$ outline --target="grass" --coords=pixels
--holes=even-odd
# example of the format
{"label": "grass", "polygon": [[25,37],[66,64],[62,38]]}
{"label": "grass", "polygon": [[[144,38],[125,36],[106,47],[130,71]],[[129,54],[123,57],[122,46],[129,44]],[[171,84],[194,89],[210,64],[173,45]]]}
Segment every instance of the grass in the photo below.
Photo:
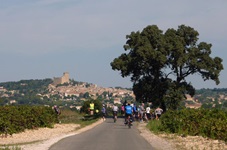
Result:
{"label": "grass", "polygon": [[146,127],[151,131],[155,133],[160,133],[161,132],[159,127],[161,126],[161,122],[158,120],[151,120],[153,121],[149,121]]}
{"label": "grass", "polygon": [[63,109],[62,111],[61,109],[61,113],[59,117],[58,118],[61,123],[67,123],[65,124],[70,123],[78,123],[80,121],[83,116],[83,114],[80,114],[75,111],[74,111],[67,109]]}
{"label": "grass", "polygon": [[80,124],[81,127],[84,127],[93,123],[97,121],[100,117],[97,115],[92,115],[92,116],[84,114],[81,114],[75,111],[70,110],[66,109],[68,110],[62,110],[62,112],[60,116],[59,117],[59,121],[62,123],[67,124],[69,123]]}

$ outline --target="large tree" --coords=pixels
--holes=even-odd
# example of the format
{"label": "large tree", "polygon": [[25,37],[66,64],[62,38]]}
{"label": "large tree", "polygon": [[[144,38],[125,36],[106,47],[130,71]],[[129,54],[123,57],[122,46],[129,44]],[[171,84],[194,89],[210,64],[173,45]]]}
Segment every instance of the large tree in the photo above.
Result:
{"label": "large tree", "polygon": [[223,70],[222,59],[218,57],[213,58],[210,56],[212,45],[205,42],[198,42],[199,33],[191,27],[183,25],[180,25],[177,30],[171,28],[164,33],[155,25],[150,25],[143,29],[142,32],[138,31],[126,36],[127,41],[124,47],[125,52],[111,62],[112,69],[120,71],[122,77],[126,77],[130,76],[133,83],[133,90],[136,96],[136,100],[145,102],[147,101],[151,101],[156,105],[158,105],[166,109],[167,106],[170,109],[177,109],[185,94],[189,94],[193,96],[195,91],[194,87],[185,80],[190,75],[199,74],[204,80],[214,80],[219,85],[219,75],[221,70]]}

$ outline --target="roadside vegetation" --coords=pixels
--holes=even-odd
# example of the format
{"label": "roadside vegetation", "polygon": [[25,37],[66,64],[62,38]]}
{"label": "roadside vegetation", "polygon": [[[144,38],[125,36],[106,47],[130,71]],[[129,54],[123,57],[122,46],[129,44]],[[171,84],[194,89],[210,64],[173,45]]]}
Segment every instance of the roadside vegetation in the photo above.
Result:
{"label": "roadside vegetation", "polygon": [[221,140],[227,142],[227,111],[225,111],[217,109],[184,109],[180,110],[168,111],[161,116],[160,120],[153,120],[149,122],[147,126],[152,132],[157,133],[173,133],[181,136],[185,136],[189,135],[194,136],[201,136],[217,140]]}
{"label": "roadside vegetation", "polygon": [[96,114],[91,116],[87,114],[83,113],[79,113],[78,111],[71,109],[63,109],[61,110],[61,114],[58,116],[54,111],[52,108],[43,106],[27,106],[24,105],[20,106],[0,106],[0,135],[3,139],[10,135],[17,133],[22,132],[26,129],[33,129],[45,127],[53,128],[54,124],[59,123],[65,123],[63,124],[71,123],[80,124],[82,128],[83,127],[90,124],[94,122],[99,118],[99,114]]}
{"label": "roadside vegetation", "polygon": [[[80,125],[80,129],[95,122],[99,119],[99,114],[91,115],[81,112],[82,113],[79,112],[75,109],[71,109],[65,108],[61,109],[61,114],[58,116],[54,111],[52,108],[44,106],[27,106],[21,105],[23,106],[0,106],[0,134],[1,138],[6,138],[11,135],[22,132],[27,129],[33,129],[45,127],[53,128],[54,124],[60,123],[63,124],[71,124],[71,123]],[[21,150],[20,146],[18,145],[0,145],[0,150]]]}
{"label": "roadside vegetation", "polygon": [[0,133],[1,137],[6,137],[15,133],[23,132],[26,129],[34,129],[40,127],[53,127],[53,124],[57,122],[57,116],[52,109],[53,108],[42,106],[31,106],[24,105],[20,106],[0,106]]}
{"label": "roadside vegetation", "polygon": [[99,114],[91,115],[81,112],[81,113],[75,110],[71,109],[62,109],[62,112],[60,116],[59,115],[59,120],[62,124],[66,124],[70,123],[79,124],[81,128],[91,124],[97,121],[98,121],[98,120],[100,116]]}

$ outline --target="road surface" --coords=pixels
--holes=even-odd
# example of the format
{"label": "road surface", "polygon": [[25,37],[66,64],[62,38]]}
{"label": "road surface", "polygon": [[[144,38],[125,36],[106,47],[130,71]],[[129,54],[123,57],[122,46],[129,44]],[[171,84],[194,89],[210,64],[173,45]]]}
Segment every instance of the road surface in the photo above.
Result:
{"label": "road surface", "polygon": [[91,129],[80,134],[74,135],[63,139],[51,146],[49,150],[151,150],[153,149],[151,145],[141,136],[140,136],[139,132],[136,128],[134,124],[130,130],[127,125],[126,127],[123,122],[123,118],[118,118],[117,122],[115,123],[114,123],[112,118],[107,118],[107,120],[103,123]]}

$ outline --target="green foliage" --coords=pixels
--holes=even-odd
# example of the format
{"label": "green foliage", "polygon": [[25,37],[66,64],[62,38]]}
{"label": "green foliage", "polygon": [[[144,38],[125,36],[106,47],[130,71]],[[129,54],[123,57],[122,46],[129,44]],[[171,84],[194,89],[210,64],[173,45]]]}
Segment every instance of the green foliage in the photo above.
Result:
{"label": "green foliage", "polygon": [[2,86],[8,90],[20,90],[22,92],[31,92],[37,89],[40,89],[42,87],[46,87],[51,83],[53,82],[52,79],[45,79],[41,80],[35,79],[37,80],[21,80],[17,82],[8,82],[0,83],[0,86]]}
{"label": "green foliage", "polygon": [[199,135],[215,139],[227,141],[227,112],[225,111],[220,110],[216,109],[209,109],[211,110],[205,109],[181,109],[183,110],[172,111],[168,111],[164,114],[161,117],[161,125],[159,129],[162,131],[187,135]]}
{"label": "green foliage", "polygon": [[185,96],[181,94],[184,92],[184,89],[182,89],[173,87],[169,89],[166,94],[163,98],[165,102],[166,107],[170,110],[175,110],[179,108],[180,108],[182,100],[184,97]]}
{"label": "green foliage", "polygon": [[52,127],[55,122],[57,121],[57,117],[52,108],[41,106],[26,106],[22,105],[24,106],[0,106],[0,134],[8,134],[13,135],[11,134],[21,132],[27,129],[31,129],[39,127]]}
{"label": "green foliage", "polygon": [[161,122],[158,120],[151,120],[153,121],[149,121],[146,127],[150,130],[155,133],[159,133],[160,131]]}
{"label": "green foliage", "polygon": [[[4,97],[4,103],[1,104],[1,101],[0,104],[0,105],[4,106],[8,101],[9,104],[9,100],[14,100],[18,102],[15,104],[23,105],[28,104],[33,105],[42,104],[48,104],[49,102],[45,100],[41,100],[40,96],[37,96],[37,94],[44,94],[48,93],[48,91],[47,89],[49,84],[53,82],[52,79],[45,79],[41,80],[35,79],[37,80],[23,80],[16,82],[8,82],[0,83],[0,86],[2,86],[7,90],[9,90],[5,93],[8,93],[9,97],[9,98]],[[10,92],[13,91],[15,92]]]}
{"label": "green foliage", "polygon": [[[136,96],[136,100],[145,102],[148,101],[152,101],[156,106],[160,104],[165,111],[167,101],[165,99],[166,95],[171,96],[168,100],[170,100],[172,105],[169,103],[167,107],[171,109],[177,109],[181,100],[183,95],[186,94],[194,95],[195,90],[191,84],[186,82],[186,78],[190,75],[197,74],[201,75],[201,76],[204,81],[208,80],[212,80],[219,84],[219,75],[221,70],[223,70],[222,59],[218,57],[213,58],[210,56],[212,45],[204,42],[198,43],[198,39],[199,33],[191,27],[183,25],[178,26],[177,30],[173,29],[169,29],[164,33],[155,25],[149,25],[141,31],[131,32],[131,34],[126,36],[127,40],[124,46],[125,53],[121,54],[118,58],[115,58],[111,64],[113,70],[117,70],[121,72],[121,76],[124,77],[130,76],[133,83],[133,90]],[[176,91],[176,95],[172,93]]]}

